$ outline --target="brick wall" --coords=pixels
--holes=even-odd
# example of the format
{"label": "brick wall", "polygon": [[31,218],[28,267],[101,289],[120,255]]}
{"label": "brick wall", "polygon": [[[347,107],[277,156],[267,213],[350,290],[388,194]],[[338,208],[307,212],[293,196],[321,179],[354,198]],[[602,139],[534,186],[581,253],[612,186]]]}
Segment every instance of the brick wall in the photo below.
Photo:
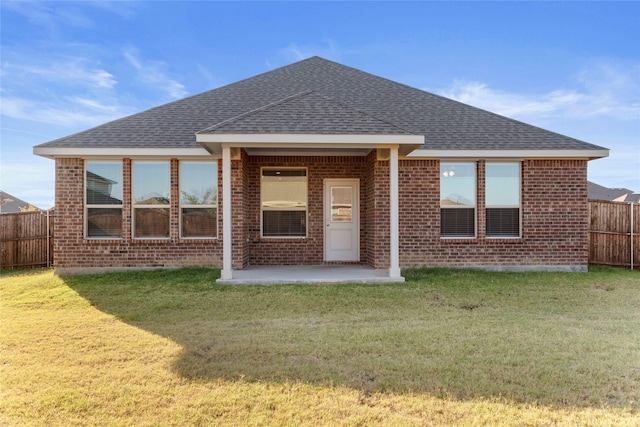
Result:
{"label": "brick wall", "polygon": [[[283,156],[252,156],[246,158],[247,166],[248,193],[245,199],[247,212],[249,259],[250,265],[272,265],[276,264],[289,265],[320,264],[324,263],[324,237],[323,187],[325,178],[359,178],[361,183],[360,201],[361,211],[365,205],[366,183],[366,157],[310,156],[287,157]],[[307,167],[308,196],[307,238],[262,238],[260,226],[260,191],[261,167]],[[360,223],[361,242],[366,239],[368,224],[368,216],[361,212]],[[361,260],[367,260],[367,245],[360,244]]]}
{"label": "brick wall", "polygon": [[372,164],[370,183],[371,189],[369,205],[371,222],[369,228],[370,235],[368,243],[369,255],[368,264],[377,269],[388,268],[390,264],[390,200],[389,193],[390,189],[389,170],[389,160],[377,160],[377,153],[373,151],[372,156],[369,160]]}
{"label": "brick wall", "polygon": [[401,160],[400,165],[400,265],[404,267],[415,266],[445,266],[468,267],[501,266],[586,266],[588,262],[588,245],[587,162],[583,160],[525,160],[522,164],[522,237],[513,239],[486,239],[485,234],[484,191],[484,161],[477,163],[477,237],[473,239],[440,239],[439,188],[439,162],[435,160]]}
{"label": "brick wall", "polygon": [[[400,209],[400,263],[401,267],[424,266],[478,267],[483,266],[587,266],[588,256],[587,162],[583,160],[527,160],[522,163],[522,237],[513,239],[486,239],[484,228],[484,162],[477,163],[477,237],[473,239],[440,239],[439,183],[439,162],[435,160],[401,160],[399,165]],[[327,178],[358,178],[360,182],[360,260],[376,268],[387,268],[389,263],[389,161],[378,161],[375,151],[364,157],[312,156],[249,156],[242,150],[240,158],[232,161],[233,235],[233,268],[270,264],[322,264],[324,259],[323,180]],[[59,268],[86,267],[129,267],[222,266],[222,221],[217,222],[219,239],[179,239],[179,205],[178,160],[171,159],[170,239],[131,239],[131,159],[123,160],[123,238],[119,240],[85,240],[83,220],[84,163],[81,158],[56,159],[55,267]],[[260,233],[260,167],[306,167],[308,171],[308,236],[304,239],[261,238]],[[218,189],[222,190],[221,165],[219,161]],[[220,196],[218,212],[222,213]]]}
{"label": "brick wall", "polygon": [[[84,239],[84,160],[75,158],[56,159],[56,215],[54,223],[55,243],[54,266],[59,269],[82,268],[207,266],[221,266],[222,246],[221,239],[179,239],[179,209],[178,160],[171,159],[171,178],[170,239],[131,239],[131,159],[123,159],[123,238],[118,240]],[[221,235],[221,220],[217,231]]]}
{"label": "brick wall", "polygon": [[376,159],[376,152],[372,151],[365,160],[365,168],[363,181],[361,184],[361,197],[364,201],[361,205],[361,220],[365,221],[369,226],[365,228],[364,234],[361,233],[361,243],[365,248],[365,257],[361,259],[371,266],[375,266],[375,233],[372,226],[375,222],[374,208],[375,206],[375,197],[374,174]]}
{"label": "brick wall", "polygon": [[245,208],[245,178],[246,174],[244,157],[244,152],[242,149],[242,154],[238,160],[231,160],[231,189],[232,211],[232,269],[243,269],[246,265],[246,259],[245,240],[246,226],[245,217],[246,213]]}

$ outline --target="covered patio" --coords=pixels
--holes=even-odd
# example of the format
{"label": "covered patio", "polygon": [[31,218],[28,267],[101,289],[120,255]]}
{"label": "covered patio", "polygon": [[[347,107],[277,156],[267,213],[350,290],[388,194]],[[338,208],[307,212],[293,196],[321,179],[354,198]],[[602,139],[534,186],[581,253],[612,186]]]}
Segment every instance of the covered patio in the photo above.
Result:
{"label": "covered patio", "polygon": [[[278,277],[277,283],[337,282],[370,281],[385,279],[389,281],[402,281],[399,265],[398,214],[398,159],[423,142],[424,136],[373,134],[362,135],[344,134],[315,135],[303,134],[241,134],[213,133],[209,130],[198,132],[197,141],[211,153],[221,155],[222,161],[222,217],[223,268],[220,283],[240,283],[233,280],[252,280],[251,267],[259,265],[304,265],[297,269],[290,267],[269,271],[270,275],[259,274],[255,278]],[[379,196],[388,197],[388,204],[382,208],[385,221],[377,223],[378,227],[372,222],[366,226],[370,232],[370,249],[376,246],[376,252],[370,250],[366,259],[362,259],[357,248],[355,258],[346,260],[368,264],[349,268],[335,268],[335,264],[317,265],[323,262],[333,261],[329,256],[310,262],[302,262],[292,259],[281,262],[250,262],[260,248],[273,246],[272,254],[293,251],[305,241],[327,242],[328,221],[324,232],[317,233],[309,239],[300,239],[296,242],[251,235],[262,226],[256,218],[254,209],[259,206],[251,192],[260,187],[260,166],[278,166],[316,167],[305,162],[320,154],[325,158],[366,158],[371,167],[360,179],[364,188],[364,181],[370,181],[371,185],[363,190],[371,193],[370,201]],[[315,213],[308,218],[315,224],[324,223],[327,217],[327,213]],[[341,171],[324,177],[337,179],[344,178],[352,172],[348,166]],[[309,278],[310,271],[322,274]],[[252,158],[260,159],[265,162],[258,165]],[[317,178],[310,169],[311,180]],[[378,210],[371,205],[365,208]],[[362,249],[368,243],[361,242]]]}

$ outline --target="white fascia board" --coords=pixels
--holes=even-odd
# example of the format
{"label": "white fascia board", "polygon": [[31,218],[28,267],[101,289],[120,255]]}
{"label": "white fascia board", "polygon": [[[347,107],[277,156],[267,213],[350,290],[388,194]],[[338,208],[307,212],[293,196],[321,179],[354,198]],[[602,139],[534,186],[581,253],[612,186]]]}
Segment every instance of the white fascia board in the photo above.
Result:
{"label": "white fascia board", "polygon": [[595,159],[609,156],[609,149],[575,150],[440,150],[416,149],[405,157],[412,158],[463,158],[476,159],[480,158],[485,159],[519,158],[536,159],[559,158],[586,159]]}
{"label": "white fascia board", "polygon": [[298,144],[302,146],[309,144],[354,144],[358,145],[367,144],[424,144],[424,135],[362,134],[264,134],[196,134],[196,141],[199,143],[216,143],[220,144],[225,143],[237,145],[240,144],[249,144],[246,146],[260,146],[268,144]]}
{"label": "white fascia board", "polygon": [[33,150],[33,154],[53,159],[60,157],[95,158],[165,158],[169,157],[176,158],[204,158],[218,157],[210,153],[202,147],[184,148],[124,148],[120,147],[82,148],[60,147],[39,147],[35,146]]}

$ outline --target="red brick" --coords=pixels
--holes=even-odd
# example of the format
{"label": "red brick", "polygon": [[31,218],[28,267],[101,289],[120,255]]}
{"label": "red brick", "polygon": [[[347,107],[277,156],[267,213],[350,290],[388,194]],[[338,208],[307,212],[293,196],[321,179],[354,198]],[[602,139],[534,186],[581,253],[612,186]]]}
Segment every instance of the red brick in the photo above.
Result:
{"label": "red brick", "polygon": [[[242,150],[240,159],[232,161],[232,266],[237,269],[253,264],[322,264],[324,259],[323,180],[327,178],[358,178],[360,182],[360,261],[376,268],[389,267],[389,161],[379,161],[375,150],[367,156],[249,156]],[[400,245],[400,265],[404,267],[416,266],[586,266],[588,255],[587,161],[581,160],[527,160],[522,163],[522,237],[515,239],[486,239],[484,231],[484,162],[478,162],[477,239],[440,239],[439,181],[439,160],[412,160],[399,161]],[[76,158],[56,159],[55,267],[125,267],[222,266],[222,219],[218,221],[218,239],[195,240],[179,238],[179,205],[178,160],[171,159],[170,239],[164,240],[132,240],[131,235],[131,159],[123,159],[123,238],[119,240],[83,239],[84,160]],[[304,239],[265,239],[260,236],[260,167],[308,167],[308,236]],[[221,162],[219,162],[218,189],[222,189]],[[222,197],[219,197],[218,213],[222,213]]]}

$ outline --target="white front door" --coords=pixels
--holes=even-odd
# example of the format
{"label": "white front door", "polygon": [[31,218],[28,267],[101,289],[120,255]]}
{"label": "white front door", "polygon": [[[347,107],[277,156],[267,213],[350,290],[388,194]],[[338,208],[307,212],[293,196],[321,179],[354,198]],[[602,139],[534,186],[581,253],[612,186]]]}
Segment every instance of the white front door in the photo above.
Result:
{"label": "white front door", "polygon": [[359,179],[324,179],[324,215],[325,231],[324,235],[325,261],[359,261],[360,252],[359,237]]}

